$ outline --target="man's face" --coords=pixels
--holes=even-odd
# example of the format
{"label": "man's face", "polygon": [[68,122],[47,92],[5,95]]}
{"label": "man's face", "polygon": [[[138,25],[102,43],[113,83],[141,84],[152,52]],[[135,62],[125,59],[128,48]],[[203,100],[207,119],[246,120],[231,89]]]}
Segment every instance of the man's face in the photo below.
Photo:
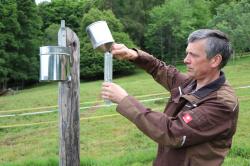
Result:
{"label": "man's face", "polygon": [[187,69],[187,75],[197,80],[203,79],[209,74],[212,69],[212,67],[209,59],[207,59],[207,55],[205,51],[205,46],[206,40],[204,39],[202,40],[198,40],[188,44],[187,48],[186,49],[186,56],[184,60],[185,65],[186,63]]}

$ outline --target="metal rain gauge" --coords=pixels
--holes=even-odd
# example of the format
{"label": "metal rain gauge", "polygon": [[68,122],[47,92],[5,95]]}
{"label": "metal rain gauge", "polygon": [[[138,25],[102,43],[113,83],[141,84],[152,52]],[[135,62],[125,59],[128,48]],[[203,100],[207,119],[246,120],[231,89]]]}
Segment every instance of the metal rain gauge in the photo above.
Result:
{"label": "metal rain gauge", "polygon": [[[107,24],[106,21],[98,21],[89,25],[86,29],[88,35],[91,41],[93,48],[103,53],[104,53],[104,81],[107,82],[112,82],[113,72],[113,64],[112,60],[111,47],[114,41],[114,40]],[[107,104],[111,104],[111,101],[107,100],[105,100],[106,105]]]}

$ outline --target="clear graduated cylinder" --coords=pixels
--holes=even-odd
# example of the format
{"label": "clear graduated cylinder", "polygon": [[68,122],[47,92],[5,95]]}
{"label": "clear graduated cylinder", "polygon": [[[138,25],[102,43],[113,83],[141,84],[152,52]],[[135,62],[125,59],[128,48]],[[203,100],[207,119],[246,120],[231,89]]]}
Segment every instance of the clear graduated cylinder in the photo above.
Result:
{"label": "clear graduated cylinder", "polygon": [[[109,52],[105,52],[104,55],[104,81],[107,82],[112,82],[113,74],[113,60],[112,56],[113,57],[111,53]],[[111,101],[109,100],[105,100],[106,105],[107,104],[111,104]]]}
{"label": "clear graduated cylinder", "polygon": [[113,61],[112,54],[109,52],[105,52],[104,59],[104,81],[107,82],[112,82],[113,72]]}

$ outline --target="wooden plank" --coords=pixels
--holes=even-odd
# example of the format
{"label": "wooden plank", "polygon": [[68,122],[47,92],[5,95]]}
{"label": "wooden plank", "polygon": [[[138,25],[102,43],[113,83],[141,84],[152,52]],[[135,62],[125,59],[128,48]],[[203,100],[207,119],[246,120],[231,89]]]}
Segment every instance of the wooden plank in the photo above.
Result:
{"label": "wooden plank", "polygon": [[70,47],[72,52],[71,57],[71,77],[69,81],[65,81],[59,82],[59,97],[58,101],[59,107],[59,128],[60,142],[59,157],[60,155],[59,164],[61,166],[80,166],[80,151],[79,132],[80,128],[79,117],[79,91],[80,93],[79,87],[80,83],[79,74],[80,47],[80,43],[76,34],[69,28],[65,28],[65,23],[63,20],[61,23],[61,27],[58,33],[58,46],[65,46]]}

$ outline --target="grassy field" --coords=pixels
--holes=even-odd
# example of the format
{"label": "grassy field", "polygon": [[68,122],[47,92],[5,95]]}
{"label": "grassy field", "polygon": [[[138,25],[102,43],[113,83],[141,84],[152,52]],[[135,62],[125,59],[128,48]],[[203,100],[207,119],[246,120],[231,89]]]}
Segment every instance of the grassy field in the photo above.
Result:
{"label": "grassy field", "polygon": [[[57,82],[56,83],[42,84],[18,92],[14,95],[4,96],[0,97],[0,166],[53,166],[58,165],[58,151],[59,147],[57,102],[58,88]],[[115,106],[105,107],[94,109],[91,106],[103,103],[99,96],[102,81],[95,81],[93,82],[81,83],[80,92],[80,101],[81,105],[80,115],[81,119],[80,134],[80,147],[81,165],[88,166],[147,166],[152,165],[152,161],[156,154],[156,144],[144,135],[132,124],[127,120],[116,113]],[[231,62],[224,70],[230,83],[235,89],[240,101],[240,111],[237,132],[233,141],[233,147],[222,166],[250,166],[250,145],[249,141],[250,135],[249,121],[250,113],[250,86],[250,73],[250,57],[245,57]],[[141,71],[139,69],[136,75],[114,79],[114,82],[119,84],[138,99],[144,101],[145,105],[156,110],[162,111],[167,100],[169,93],[153,81],[150,76]],[[54,112],[45,114],[25,116],[23,113],[39,112],[53,110]],[[158,100],[152,101],[147,101],[147,99],[154,99],[158,97]],[[184,70],[183,65],[179,69]],[[5,115],[13,115],[8,117]],[[90,117],[98,117],[93,119]]]}

